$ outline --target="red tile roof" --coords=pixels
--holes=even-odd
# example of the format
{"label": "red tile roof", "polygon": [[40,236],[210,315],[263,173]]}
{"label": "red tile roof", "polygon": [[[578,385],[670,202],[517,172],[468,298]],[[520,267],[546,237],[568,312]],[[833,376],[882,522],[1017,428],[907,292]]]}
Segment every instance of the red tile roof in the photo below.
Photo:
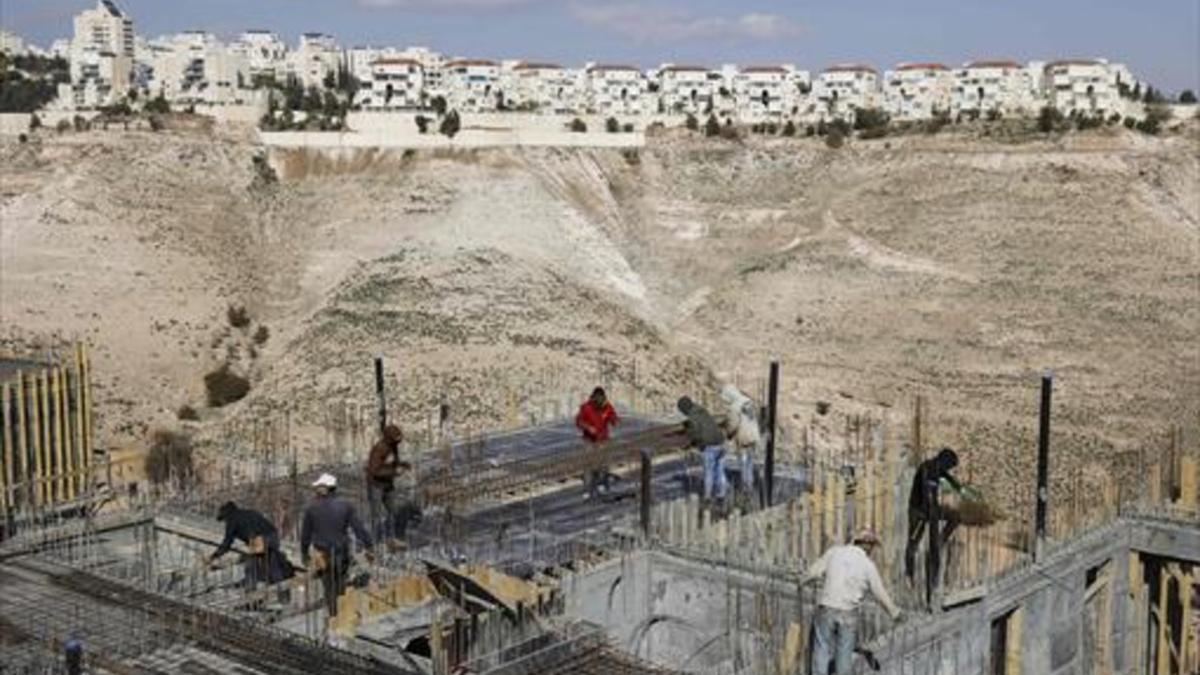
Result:
{"label": "red tile roof", "polygon": [[664,73],[669,72],[708,72],[708,68],[703,66],[683,65],[668,65],[670,66],[663,67],[660,72]]}
{"label": "red tile roof", "polygon": [[421,67],[422,65],[419,61],[407,58],[391,57],[383,57],[370,62],[369,66],[384,65],[414,65]]}
{"label": "red tile roof", "polygon": [[918,70],[934,70],[945,71],[949,69],[944,64],[935,62],[913,62],[911,63],[902,63],[896,66],[895,70],[899,71]]}
{"label": "red tile roof", "polygon": [[485,59],[458,59],[450,61],[446,65],[446,67],[475,66],[495,66],[498,64],[493,61]]}
{"label": "red tile roof", "polygon": [[640,72],[639,69],[633,66],[613,64],[597,64],[588,68],[588,72],[603,71],[635,71]]}
{"label": "red tile roof", "polygon": [[845,64],[835,64],[828,67],[823,72],[827,73],[838,72],[863,72],[867,73],[878,74],[878,71],[872,66],[864,64],[847,63]]}
{"label": "red tile roof", "polygon": [[560,70],[563,68],[559,64],[544,62],[523,62],[515,66],[514,65],[514,70]]}
{"label": "red tile roof", "polygon": [[1022,67],[1020,63],[1010,60],[980,60],[967,63],[965,67],[969,69],[991,68],[1018,69]]}
{"label": "red tile roof", "polygon": [[771,66],[762,65],[758,66],[750,66],[742,68],[739,72],[746,73],[776,73],[785,74],[789,71],[781,66]]}
{"label": "red tile roof", "polygon": [[1080,65],[1084,66],[1103,65],[1102,61],[1095,59],[1061,59],[1047,63],[1045,69],[1049,69],[1058,66]]}

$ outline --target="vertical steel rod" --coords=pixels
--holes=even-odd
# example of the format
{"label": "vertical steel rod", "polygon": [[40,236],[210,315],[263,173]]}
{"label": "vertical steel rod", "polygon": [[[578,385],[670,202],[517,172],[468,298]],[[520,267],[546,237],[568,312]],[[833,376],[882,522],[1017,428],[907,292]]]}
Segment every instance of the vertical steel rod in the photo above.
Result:
{"label": "vertical steel rod", "polygon": [[768,396],[767,437],[766,454],[764,468],[765,502],[767,506],[771,506],[773,501],[776,438],[777,434],[777,404],[780,366],[779,361],[775,360],[770,363]]}
{"label": "vertical steel rod", "polygon": [[1053,384],[1053,374],[1047,370],[1042,377],[1038,443],[1037,471],[1036,534],[1035,558],[1040,559],[1044,549],[1046,536],[1048,512],[1048,470],[1050,431],[1051,399]]}

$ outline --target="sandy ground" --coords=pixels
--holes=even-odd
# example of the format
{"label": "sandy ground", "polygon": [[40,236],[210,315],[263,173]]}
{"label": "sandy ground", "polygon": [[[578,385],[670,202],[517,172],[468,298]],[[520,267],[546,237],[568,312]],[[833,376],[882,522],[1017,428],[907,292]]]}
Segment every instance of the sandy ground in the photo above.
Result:
{"label": "sandy ground", "polygon": [[[716,375],[757,389],[771,357],[784,361],[783,414],[791,444],[805,433],[822,453],[844,448],[846,420],[864,415],[904,427],[917,394],[927,402],[926,442],[965,448],[968,472],[984,481],[1028,473],[1038,374],[1047,367],[1057,374],[1055,435],[1072,473],[1129,462],[1129,451],[1160,450],[1170,424],[1182,424],[1194,445],[1200,402],[1200,148],[1196,134],[1155,139],[1104,130],[1052,141],[1000,142],[960,134],[853,142],[838,152],[808,140],[735,143],[667,135],[639,152],[560,150],[272,155],[280,183],[258,182],[253,158],[263,151],[246,140],[202,132],[46,134],[30,144],[0,146],[0,337],[7,352],[43,355],[76,338],[93,344],[101,437],[111,446],[142,443],[152,428],[175,426],[181,405],[197,407],[203,422],[187,425],[203,437],[261,409],[288,410],[306,455],[328,442],[329,407],[346,400],[371,406],[373,356],[388,358],[393,412],[415,429],[426,428],[441,403],[451,404],[450,426],[462,434],[563,412],[598,380],[639,408],[665,409],[678,394],[708,386]],[[255,384],[249,399],[220,410],[206,409],[202,376],[226,361]],[[242,330],[228,325],[228,306],[245,306],[254,321]],[[270,329],[265,343],[251,338],[261,325]]]}

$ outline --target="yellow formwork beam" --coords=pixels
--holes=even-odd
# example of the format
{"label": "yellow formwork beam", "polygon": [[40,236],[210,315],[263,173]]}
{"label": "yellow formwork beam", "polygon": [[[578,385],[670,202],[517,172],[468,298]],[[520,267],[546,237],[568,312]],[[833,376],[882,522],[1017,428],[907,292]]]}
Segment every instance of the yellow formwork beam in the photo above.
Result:
{"label": "yellow formwork beam", "polygon": [[85,487],[90,490],[92,486],[93,438],[92,398],[90,383],[91,370],[90,363],[90,355],[85,344],[79,342],[78,351],[81,370],[80,376],[82,397],[79,403],[81,408],[83,437],[83,459]]}
{"label": "yellow formwork beam", "polygon": [[1180,459],[1180,505],[1187,508],[1195,508],[1200,497],[1200,486],[1198,482],[1200,478],[1200,467],[1195,457],[1185,456]]}
{"label": "yellow formwork beam", "polygon": [[65,382],[61,367],[55,367],[51,373],[52,388],[51,393],[53,412],[53,418],[55,469],[54,491],[56,500],[64,501],[66,497],[65,483],[64,454],[65,417],[63,391]]}
{"label": "yellow formwork beam", "polygon": [[29,479],[31,498],[34,506],[39,507],[45,504],[45,500],[42,488],[42,478],[44,471],[42,445],[42,429],[40,407],[40,386],[41,378],[40,373],[32,373],[29,379],[29,395],[27,399],[29,403],[29,434],[31,443],[33,471]]}
{"label": "yellow formwork beam", "polygon": [[51,479],[53,472],[52,452],[51,415],[49,405],[49,369],[43,369],[38,375],[37,379],[39,392],[38,404],[40,408],[40,422],[36,431],[41,434],[41,446],[40,451],[42,467],[38,477],[38,491],[42,495],[43,503],[53,503]]}
{"label": "yellow formwork beam", "polygon": [[75,404],[74,412],[75,420],[75,468],[73,478],[74,487],[71,498],[74,498],[84,490],[82,475],[86,468],[84,451],[85,447],[85,425],[83,399],[84,394],[83,385],[83,361],[82,344],[76,345],[75,356],[74,400]]}

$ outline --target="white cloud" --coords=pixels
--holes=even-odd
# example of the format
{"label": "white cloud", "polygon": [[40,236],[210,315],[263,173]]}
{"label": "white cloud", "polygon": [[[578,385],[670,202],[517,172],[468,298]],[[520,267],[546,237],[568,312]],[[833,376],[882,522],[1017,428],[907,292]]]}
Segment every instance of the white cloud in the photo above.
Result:
{"label": "white cloud", "polygon": [[594,3],[576,1],[571,6],[571,12],[578,20],[628,37],[639,42],[680,42],[705,40],[727,42],[776,41],[796,37],[802,33],[801,25],[789,18],[775,14],[750,12],[735,17],[697,15],[685,9],[630,3]]}

